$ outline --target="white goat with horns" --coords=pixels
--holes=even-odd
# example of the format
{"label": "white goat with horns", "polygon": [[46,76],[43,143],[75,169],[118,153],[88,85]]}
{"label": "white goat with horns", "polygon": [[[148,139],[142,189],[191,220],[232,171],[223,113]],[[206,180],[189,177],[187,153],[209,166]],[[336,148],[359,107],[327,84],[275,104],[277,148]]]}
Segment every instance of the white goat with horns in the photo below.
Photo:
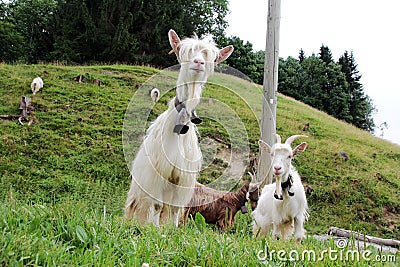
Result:
{"label": "white goat with horns", "polygon": [[297,241],[301,240],[305,236],[304,223],[308,218],[308,207],[305,192],[299,175],[295,168],[291,163],[294,156],[304,151],[307,145],[305,141],[292,150],[291,143],[298,138],[307,137],[303,135],[295,135],[288,138],[284,144],[281,143],[281,137],[277,135],[277,143],[271,147],[263,141],[259,139],[259,146],[271,155],[273,173],[276,182],[265,186],[262,191],[257,207],[252,214],[254,220],[253,227],[253,235],[261,234],[266,235],[269,231],[272,224],[273,228],[273,235],[276,239],[280,234],[284,240],[292,234],[294,229],[294,236]]}
{"label": "white goat with horns", "polygon": [[201,168],[202,156],[196,132],[196,127],[193,123],[193,117],[189,121],[189,116],[194,116],[194,109],[200,101],[203,86],[214,69],[214,65],[227,59],[233,51],[233,46],[228,46],[219,50],[213,42],[195,37],[181,40],[174,30],[170,30],[168,34],[171,46],[176,55],[181,66],[177,82],[177,96],[170,101],[168,109],[159,116],[151,125],[147,131],[146,136],[133,162],[131,170],[132,181],[125,205],[125,214],[126,218],[135,217],[140,224],[151,223],[157,225],[173,222],[177,227],[181,210],[190,200],[193,195],[196,179]]}

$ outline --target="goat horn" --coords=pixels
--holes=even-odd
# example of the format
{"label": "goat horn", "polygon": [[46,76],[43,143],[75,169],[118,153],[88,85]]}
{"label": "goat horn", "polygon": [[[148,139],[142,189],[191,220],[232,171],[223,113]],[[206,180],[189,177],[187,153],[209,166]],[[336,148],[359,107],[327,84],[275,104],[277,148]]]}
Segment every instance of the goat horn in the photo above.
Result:
{"label": "goat horn", "polygon": [[293,141],[299,138],[306,138],[309,136],[301,135],[294,135],[288,138],[287,139],[285,142],[285,144],[291,145]]}
{"label": "goat horn", "polygon": [[279,134],[275,134],[276,138],[276,143],[281,143],[281,136]]}

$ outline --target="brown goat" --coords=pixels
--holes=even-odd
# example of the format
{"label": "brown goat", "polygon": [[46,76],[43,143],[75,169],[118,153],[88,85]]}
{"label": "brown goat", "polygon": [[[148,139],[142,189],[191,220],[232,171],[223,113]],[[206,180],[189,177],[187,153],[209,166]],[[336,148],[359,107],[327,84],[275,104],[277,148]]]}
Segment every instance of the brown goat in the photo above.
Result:
{"label": "brown goat", "polygon": [[248,197],[247,197],[250,203],[252,211],[253,210],[255,210],[257,206],[261,190],[257,187],[252,191],[248,193]]}
{"label": "brown goat", "polygon": [[188,216],[194,216],[198,211],[205,219],[206,223],[212,224],[216,224],[221,231],[228,227],[232,227],[234,223],[234,218],[239,209],[243,213],[247,213],[247,207],[245,204],[247,200],[246,196],[249,187],[249,183],[244,184],[237,192],[219,191],[205,186],[198,183],[196,183],[195,191],[191,200],[186,207],[184,213],[184,220],[186,220]]}

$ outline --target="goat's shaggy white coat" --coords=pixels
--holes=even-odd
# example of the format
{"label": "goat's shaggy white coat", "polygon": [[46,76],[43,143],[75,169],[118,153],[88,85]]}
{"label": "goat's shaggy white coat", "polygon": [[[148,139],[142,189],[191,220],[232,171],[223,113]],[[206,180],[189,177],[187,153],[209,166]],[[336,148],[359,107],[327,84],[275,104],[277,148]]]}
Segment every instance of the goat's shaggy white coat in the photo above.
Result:
{"label": "goat's shaggy white coat", "polygon": [[34,78],[31,84],[31,89],[34,96],[42,87],[43,89],[43,79],[42,81],[41,77],[37,77],[35,78]]}
{"label": "goat's shaggy white coat", "polygon": [[[173,222],[177,227],[181,210],[190,200],[194,190],[196,179],[201,168],[202,156],[197,137],[197,130],[194,124],[189,121],[189,129],[186,134],[180,135],[173,133],[178,112],[175,106],[175,97],[170,102],[167,110],[154,121],[146,132],[146,136],[132,164],[131,172],[132,181],[125,205],[125,216],[136,218],[140,224],[151,223],[157,225]],[[179,101],[185,104],[188,111],[192,112],[200,100],[203,85],[214,68],[214,64],[222,61],[229,57],[233,50],[231,45],[220,50],[211,42],[196,37],[180,40],[175,31],[169,30],[169,39],[171,46],[181,65],[177,83],[177,97]]]}
{"label": "goat's shaggy white coat", "polygon": [[[272,158],[272,165],[276,182],[265,186],[262,191],[257,207],[252,214],[254,220],[253,227],[253,235],[257,234],[266,235],[273,225],[273,237],[282,236],[283,239],[287,239],[294,231],[294,236],[296,240],[300,240],[305,237],[304,223],[308,218],[308,207],[305,192],[299,175],[294,166],[290,162],[295,155],[304,151],[307,145],[305,141],[292,150],[290,145],[293,140],[304,136],[298,135],[288,138],[284,145],[280,143],[280,137],[278,136],[278,142],[271,147],[261,140],[259,142],[260,147],[270,153]],[[282,189],[282,183],[288,182],[290,174],[292,181],[290,187]]]}

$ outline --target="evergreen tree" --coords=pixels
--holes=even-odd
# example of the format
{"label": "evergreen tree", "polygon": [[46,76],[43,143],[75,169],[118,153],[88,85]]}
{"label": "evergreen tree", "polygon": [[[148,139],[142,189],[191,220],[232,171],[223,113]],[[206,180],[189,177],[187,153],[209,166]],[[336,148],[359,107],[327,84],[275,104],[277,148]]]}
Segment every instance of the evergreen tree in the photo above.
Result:
{"label": "evergreen tree", "polygon": [[52,0],[15,0],[0,4],[0,40],[1,44],[0,53],[2,60],[13,61],[23,56],[25,61],[33,63],[39,60],[65,60],[69,62],[83,63],[94,61],[137,63],[146,63],[158,66],[169,66],[177,62],[173,55],[168,56],[170,48],[167,36],[168,30],[175,29],[182,36],[192,36],[195,32],[200,37],[206,34],[212,34],[218,43],[224,37],[227,24],[225,17],[228,11],[228,0],[219,0],[215,1],[201,0],[186,1],[182,0],[171,1],[163,0]]}
{"label": "evergreen tree", "polygon": [[323,101],[323,110],[329,114],[341,120],[351,123],[351,117],[349,113],[348,102],[349,97],[347,93],[347,84],[343,73],[342,73],[339,65],[331,61],[326,67],[324,75],[327,76],[323,83],[321,88],[324,93],[325,97]]}
{"label": "evergreen tree", "polygon": [[333,62],[327,64],[321,59],[315,56],[311,56],[300,61],[290,57],[285,60],[281,59],[280,62],[278,91],[284,94],[291,96],[301,101],[325,112],[337,118],[348,121],[349,119],[348,103],[346,94],[347,86],[344,76],[338,65]]}
{"label": "evergreen tree", "polygon": [[264,64],[265,58],[265,52],[263,51],[254,52],[252,44],[249,42],[245,42],[238,37],[235,36],[224,39],[220,46],[233,45],[235,50],[230,57],[226,60],[226,64],[233,68],[237,69],[250,78],[253,82],[261,84],[263,83]]}
{"label": "evergreen tree", "polygon": [[325,101],[327,97],[326,92],[322,89],[324,85],[327,81],[327,77],[325,75],[325,71],[326,66],[324,62],[319,58],[313,55],[303,60],[301,67],[303,75],[300,79],[301,80],[299,93],[301,98],[299,100],[316,108],[324,111]]}
{"label": "evergreen tree", "polygon": [[96,41],[96,28],[85,0],[70,0],[68,1],[58,0],[57,8],[54,19],[54,36],[55,40],[54,44],[55,50],[53,53],[53,57],[59,60],[65,60],[69,62],[84,63],[90,60],[96,60],[97,55],[93,52],[93,48],[99,45]]}
{"label": "evergreen tree", "polygon": [[306,58],[305,53],[303,49],[300,49],[299,54],[299,62],[302,63],[305,58]]}
{"label": "evergreen tree", "polygon": [[252,80],[254,82],[258,84],[263,84],[264,80],[264,74],[265,56],[265,52],[264,50],[260,50],[254,53],[255,61],[254,66],[255,64],[255,71],[249,76]]}
{"label": "evergreen tree", "polygon": [[351,118],[351,123],[356,126],[360,128],[368,131],[373,132],[375,125],[372,116],[375,109],[370,98],[364,94],[363,87],[360,81],[361,77],[357,69],[357,65],[355,61],[352,51],[349,55],[348,51],[344,51],[346,52],[340,57],[338,62],[344,75],[348,85],[348,89],[347,93],[349,97],[349,111]]}
{"label": "evergreen tree", "polygon": [[94,51],[99,57],[95,60],[110,62],[120,61],[125,62],[132,62],[137,48],[138,36],[137,38],[134,25],[138,23],[137,18],[141,16],[139,11],[136,15],[133,10],[141,8],[141,6],[138,8],[135,4],[140,1],[125,0],[115,1],[107,0],[103,0],[101,6],[95,1],[88,1],[88,9],[92,10],[91,15],[93,22],[96,26],[95,36],[94,38],[97,45],[94,47]]}
{"label": "evergreen tree", "polygon": [[9,4],[1,2],[0,5],[0,61],[5,62],[11,62],[19,60],[24,58],[25,47],[24,42],[24,37],[17,30],[16,22],[14,18],[10,13],[11,12]]}
{"label": "evergreen tree", "polygon": [[29,63],[36,63],[40,60],[50,60],[49,55],[53,48],[52,32],[50,31],[51,17],[55,8],[55,4],[53,0],[16,0],[11,2],[11,8],[10,15],[12,16],[15,23],[15,34],[17,39],[19,35],[23,38],[24,48],[24,59]]}
{"label": "evergreen tree", "polygon": [[278,91],[286,95],[301,100],[304,95],[302,83],[302,77],[304,76],[304,72],[301,65],[299,61],[292,57],[289,57],[285,60],[281,57],[279,62],[278,77]]}
{"label": "evergreen tree", "polygon": [[340,68],[333,60],[332,54],[328,46],[322,45],[320,48],[319,59],[323,61],[325,65],[324,71],[322,71],[322,75],[324,76],[323,81],[321,84],[323,108],[321,109],[329,114],[339,119],[344,120],[347,122],[351,122],[351,117],[349,113],[349,109],[348,105],[349,103],[347,91],[348,86],[346,82],[345,78]]}
{"label": "evergreen tree", "polygon": [[300,51],[298,60],[288,56],[286,60],[280,59],[278,91],[282,93],[293,97],[301,101],[325,112],[337,118],[350,123],[362,129],[373,132],[375,126],[372,117],[374,110],[371,99],[364,94],[362,85],[360,81],[361,76],[359,75],[353,54],[346,51],[336,64],[332,59],[331,52],[327,46],[322,46],[318,56],[313,55],[309,57],[304,57],[304,51]]}
{"label": "evergreen tree", "polygon": [[328,46],[322,45],[320,48],[319,58],[324,62],[326,63],[324,64],[328,64],[334,61],[333,60],[332,54]]}

